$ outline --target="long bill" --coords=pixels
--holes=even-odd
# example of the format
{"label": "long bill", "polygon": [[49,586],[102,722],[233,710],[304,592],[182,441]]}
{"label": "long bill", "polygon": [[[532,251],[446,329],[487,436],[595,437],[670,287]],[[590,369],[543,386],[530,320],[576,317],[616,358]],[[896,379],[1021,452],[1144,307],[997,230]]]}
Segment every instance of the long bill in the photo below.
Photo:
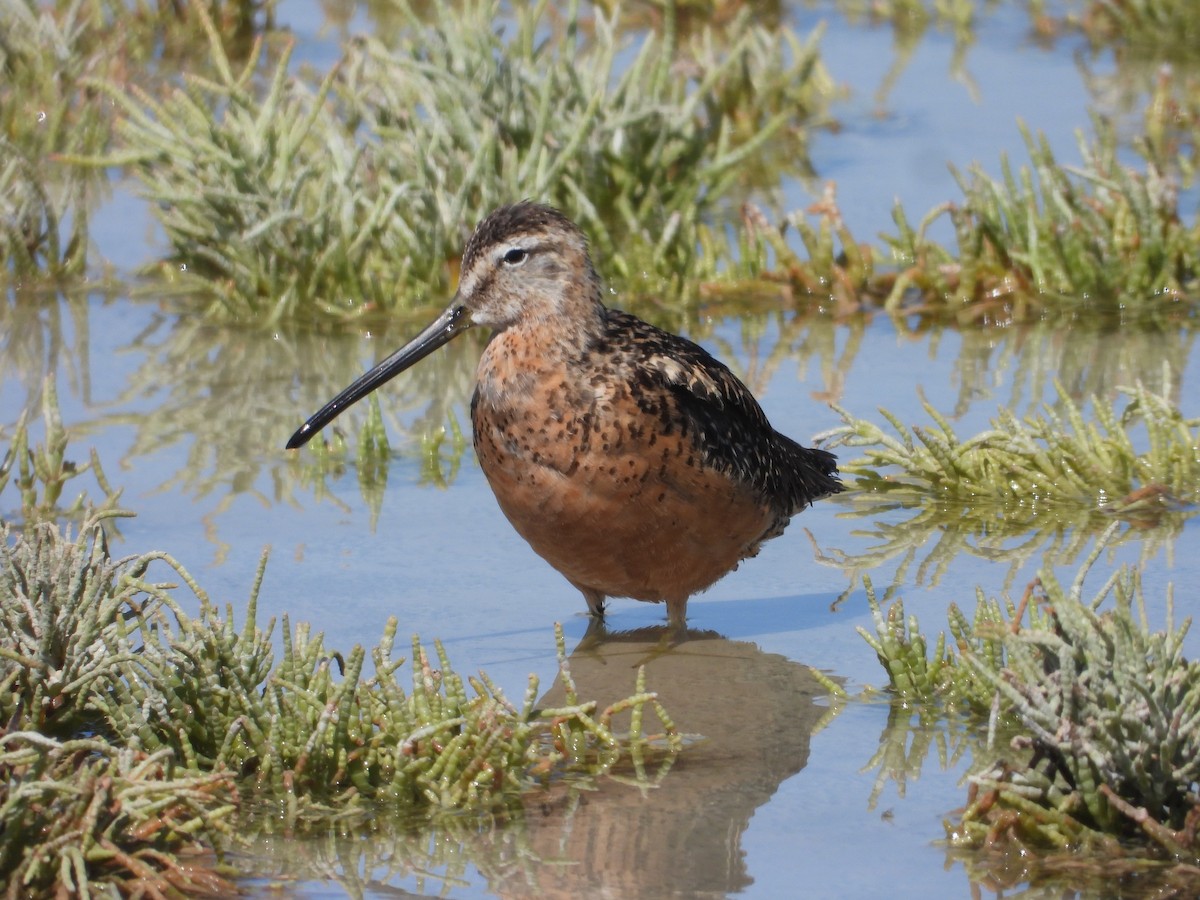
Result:
{"label": "long bill", "polygon": [[287,449],[295,449],[304,445],[318,432],[347,408],[448,342],[459,333],[470,327],[471,321],[465,307],[455,302],[410,342],[389,356],[346,388],[308,419],[292,436],[286,444]]}

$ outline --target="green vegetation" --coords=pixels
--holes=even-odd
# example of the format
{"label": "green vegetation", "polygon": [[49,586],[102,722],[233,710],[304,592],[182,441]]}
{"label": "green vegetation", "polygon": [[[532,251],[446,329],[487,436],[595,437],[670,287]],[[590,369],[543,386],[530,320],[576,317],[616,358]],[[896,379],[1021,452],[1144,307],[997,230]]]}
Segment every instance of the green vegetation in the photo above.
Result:
{"label": "green vegetation", "polygon": [[[1076,868],[1076,880],[1148,872],[1151,866],[1166,868],[1171,878],[1194,879],[1200,852],[1193,823],[1200,817],[1200,796],[1196,792],[1200,705],[1200,665],[1184,659],[1181,646],[1190,620],[1177,627],[1169,620],[1165,630],[1152,632],[1146,618],[1137,570],[1123,567],[1112,574],[1091,600],[1084,597],[1084,581],[1105,546],[1103,536],[1066,590],[1046,568],[1017,604],[978,597],[973,623],[953,604],[949,613],[950,640],[941,633],[931,649],[915,618],[906,619],[900,601],[884,613],[869,591],[876,634],[860,631],[879,657],[899,701],[962,711],[986,726],[990,745],[972,776],[971,800],[957,822],[946,824],[951,848],[987,850],[990,862],[975,861],[999,870],[1021,864],[1024,877]],[[998,743],[1002,735],[1014,735],[1007,752]],[[1092,863],[1080,853],[1096,854]]]}
{"label": "green vegetation", "polygon": [[[270,24],[270,3],[0,2],[0,279],[23,289],[90,279],[88,228],[112,165],[132,175],[169,241],[144,289],[197,307],[156,350],[164,363],[132,391],[168,375],[184,415],[139,427],[133,455],[217,428],[241,436],[282,425],[262,394],[213,390],[204,377],[241,354],[240,383],[268,384],[278,375],[230,330],[213,335],[209,323],[335,325],[419,309],[450,291],[465,234],[491,206],[526,195],[559,204],[590,233],[602,272],[630,301],[653,296],[658,317],[694,317],[698,300],[755,297],[827,321],[883,309],[903,329],[1001,325],[1038,320],[1072,323],[1072,348],[1086,337],[1080,323],[1190,325],[1200,293],[1200,228],[1177,194],[1194,181],[1200,123],[1200,81],[1161,61],[1194,61],[1196,16],[1183,0],[1094,0],[1055,20],[1039,2],[1027,4],[1035,33],[1048,39],[1073,28],[1116,52],[1119,79],[1135,59],[1156,70],[1132,164],[1112,125],[1098,117],[1074,167],[1054,157],[1042,137],[1026,132],[1027,166],[1001,158],[999,179],[977,164],[957,176],[961,194],[918,217],[897,206],[895,234],[864,243],[842,221],[833,184],[810,211],[766,214],[743,199],[770,205],[784,176],[806,176],[808,131],[830,121],[833,90],[811,38],[734,3],[717,4],[712,19],[692,4],[574,5],[563,15],[546,2],[508,8],[481,2],[434,6],[397,4],[373,37],[348,41],[329,72],[300,68]],[[519,817],[520,793],[538,782],[594,778],[653,753],[672,759],[680,737],[645,685],[608,711],[571,697],[564,709],[536,710],[537,683],[515,704],[484,676],[466,680],[414,638],[410,686],[401,687],[394,620],[374,649],[338,653],[307,625],[283,622],[281,653],[255,618],[256,583],[240,627],[165,553],[110,556],[120,502],[96,459],[72,465],[51,382],[42,392],[45,446],[31,447],[23,417],[0,461],[0,496],[19,495],[20,523],[0,527],[0,873],[13,897],[75,890],[174,895],[228,891],[218,852],[265,821],[255,806],[315,832],[448,808]],[[957,732],[908,742],[899,703],[872,766],[901,778],[934,746],[943,758],[975,756],[971,802],[947,835],[989,879],[1033,880],[1080,870],[1080,849],[1111,874],[1156,872],[1187,894],[1195,889],[1197,667],[1181,658],[1182,627],[1153,633],[1143,617],[1136,571],[1120,570],[1086,603],[1082,575],[1064,590],[1048,566],[1074,561],[1115,517],[1103,541],[1140,540],[1144,559],[1168,544],[1195,512],[1200,434],[1169,397],[1136,382],[1118,412],[1096,399],[1133,380],[1080,367],[1079,383],[1045,360],[1026,360],[1018,377],[1060,379],[1059,402],[1025,418],[1003,411],[985,432],[964,439],[927,403],[932,426],[911,428],[884,410],[889,429],[851,415],[826,439],[865,453],[842,467],[853,487],[846,514],[869,520],[876,546],[857,557],[829,554],[855,576],[891,558],[930,582],[961,552],[1021,566],[1040,552],[1047,566],[1018,603],[977,595],[974,619],[951,606],[948,636],[929,642],[898,600],[885,613],[868,582],[876,634],[866,634],[902,703],[919,705],[921,724],[946,712]],[[354,459],[364,499],[377,515],[397,418],[372,401],[354,451],[341,433],[288,461],[290,482],[315,493]],[[855,20],[892,23],[897,56],[882,97],[928,29],[953,30],[958,73],[988,3],[844,0],[835,6]],[[446,386],[413,429],[428,482],[452,479],[466,446],[456,402],[466,370],[433,363],[395,393],[407,413],[430,379]],[[197,439],[184,481],[199,494],[226,478],[235,492],[256,484],[264,459]],[[288,370],[313,372],[312,388],[341,384],[349,362],[301,341]],[[624,704],[659,715],[661,736],[612,734],[610,719]],[[504,854],[439,846],[422,857],[454,874]],[[444,830],[466,847],[479,838],[469,817],[448,817]],[[1156,351],[1177,366],[1191,348],[1174,336]],[[104,498],[97,508],[74,489],[88,471]],[[952,247],[928,236],[945,219],[954,227]],[[900,524],[879,515],[896,507],[912,513]]]}
{"label": "green vegetation", "polygon": [[[1004,411],[991,429],[962,441],[945,418],[924,402],[934,427],[911,429],[883,410],[896,435],[841,411],[846,424],[830,434],[834,444],[866,448],[866,455],[841,467],[856,489],[854,514],[870,518],[897,505],[917,511],[911,520],[876,529],[883,542],[864,558],[839,560],[861,572],[891,556],[904,554],[886,613],[865,575],[875,633],[859,629],[883,665],[900,709],[919,708],[920,758],[938,732],[932,721],[944,714],[959,732],[963,716],[975,730],[986,726],[987,743],[968,750],[974,759],[971,799],[959,821],[947,826],[951,848],[987,851],[969,858],[977,877],[1011,884],[1057,878],[1076,886],[1103,873],[1186,881],[1200,857],[1192,823],[1200,816],[1191,720],[1200,714],[1200,668],[1181,655],[1185,625],[1152,632],[1142,609],[1138,569],[1121,568],[1091,600],[1084,597],[1083,584],[1102,550],[1153,525],[1150,536],[1140,536],[1143,557],[1149,556],[1194,514],[1200,471],[1197,467],[1198,422],[1186,419],[1168,398],[1141,387],[1125,391],[1125,409],[1116,412],[1092,398],[1089,418],[1060,386],[1058,403],[1022,420]],[[917,551],[925,554],[916,580],[933,580],[950,559],[965,550],[993,560],[1011,558],[1014,572],[1040,549],[1046,562],[1019,602],[990,599],[979,589],[973,619],[951,603],[947,632],[929,640],[897,596]],[[1105,522],[1109,523],[1067,590],[1059,584],[1051,567],[1073,560]],[[903,753],[903,761],[879,759],[880,777],[902,778],[912,763]],[[881,744],[900,750],[909,743],[902,737]],[[1117,518],[1135,526],[1119,536]],[[1015,735],[1009,752],[999,738]],[[1004,538],[1018,545],[1001,551]],[[969,752],[958,740],[955,753]]]}
{"label": "green vegetation", "polygon": [[229,839],[238,796],[230,773],[195,774],[181,771],[167,751],[150,754],[89,738],[61,742],[35,731],[10,730],[0,735],[0,865],[9,900],[45,896],[96,896],[113,889],[121,896],[181,897],[233,892],[233,885],[214,868],[212,854],[203,848]]}
{"label": "green vegetation", "polygon": [[[1018,762],[998,765],[974,780],[979,790],[950,837],[957,845],[976,846],[1000,836],[1031,846],[1116,851],[1116,838],[1141,838],[1152,853],[1165,860],[1200,862],[1200,847],[1190,823],[1200,816],[1200,797],[1196,794],[1199,733],[1194,726],[1200,713],[1200,666],[1182,657],[1182,642],[1188,623],[1152,633],[1142,610],[1139,618],[1140,590],[1135,570],[1121,569],[1110,578],[1102,594],[1090,603],[1083,598],[1079,581],[1066,593],[1047,572],[1041,575],[1039,601],[1048,608],[1043,621],[1023,629],[1016,618],[1009,625],[1011,639],[1001,630],[1004,652],[1002,670],[972,652],[968,662],[999,694],[999,704],[1012,710],[1026,734],[1015,742]],[[1013,817],[1010,812],[1043,809],[1042,818]],[[1097,607],[1111,589],[1114,608],[1101,614]]]}
{"label": "green vegetation", "polygon": [[[1018,5],[1028,14],[1030,30],[1041,39],[1048,40],[1075,33],[1083,34],[1095,49],[1114,48],[1119,52],[1130,49],[1168,59],[1194,60],[1198,45],[1194,10],[1187,0],[1026,0]],[[953,34],[956,44],[954,71],[959,74],[965,46],[974,43],[976,26],[1005,5],[987,0],[835,0],[831,4],[818,0],[806,0],[810,7],[833,6],[850,21],[889,25],[895,31],[899,57],[905,58],[917,42],[932,28]]]}
{"label": "green vegetation", "polygon": [[1200,462],[1194,449],[1200,441],[1200,420],[1186,419],[1171,400],[1140,386],[1122,391],[1129,400],[1118,415],[1095,397],[1089,402],[1094,421],[1085,420],[1082,409],[1060,385],[1058,407],[1044,406],[1041,414],[1020,419],[1008,410],[1001,410],[990,429],[963,441],[947,420],[925,400],[921,401],[935,426],[907,428],[895,415],[881,408],[880,414],[896,432],[895,436],[835,405],[845,424],[820,436],[831,447],[867,448],[865,457],[840,464],[843,476],[852,478],[855,489],[890,497],[912,493],[939,501],[969,502],[976,509],[1067,505],[1128,517],[1156,504],[1168,509],[1196,502],[1200,493]]}
{"label": "green vegetation", "polygon": [[[879,306],[893,314],[968,325],[1003,325],[1055,316],[1071,319],[1086,315],[1124,321],[1136,318],[1151,322],[1190,314],[1200,276],[1195,260],[1200,252],[1200,225],[1182,222],[1174,186],[1152,166],[1143,174],[1118,162],[1113,134],[1101,124],[1099,141],[1094,147],[1079,137],[1084,166],[1070,169],[1057,162],[1044,139],[1025,134],[1033,166],[1014,173],[1006,156],[1002,158],[1003,180],[992,179],[976,164],[967,175],[956,173],[964,198],[935,207],[915,227],[902,207],[893,210],[899,233],[883,236],[898,271],[883,271],[880,251],[858,244],[842,222],[831,192],[817,208],[816,226],[795,212],[774,228],[753,219],[745,227],[742,262],[732,265],[744,277],[780,282],[796,293],[831,295],[842,314]],[[946,216],[954,226],[957,245],[952,251],[927,237],[931,224]],[[788,245],[787,232],[797,230],[806,253],[802,257]]]}
{"label": "green vegetation", "polygon": [[[1110,541],[1136,543],[1146,561],[1171,542],[1195,514],[1200,482],[1200,463],[1194,449],[1200,439],[1200,422],[1186,418],[1168,397],[1142,386],[1117,390],[1126,400],[1119,411],[1095,398],[1080,405],[1058,384],[1058,402],[1022,419],[1003,408],[989,429],[964,439],[956,434],[947,417],[922,400],[932,425],[908,427],[886,408],[879,411],[891,431],[836,406],[845,424],[819,436],[830,447],[855,447],[864,455],[839,462],[844,478],[853,490],[844,501],[845,515],[866,521],[871,547],[852,555],[828,550],[825,559],[851,573],[844,598],[855,588],[860,577],[890,560],[904,573],[915,567],[916,584],[936,584],[953,559],[964,554],[1008,566],[1007,589],[1024,565],[1070,564],[1084,553],[1090,538],[1118,519],[1129,526]],[[907,517],[882,516],[901,509]],[[1169,373],[1162,373],[1163,385],[1171,384]]]}
{"label": "green vegetation", "polygon": [[1159,58],[1193,60],[1200,42],[1200,30],[1193,9],[1184,0],[1088,0],[1079,13],[1073,11],[1064,17],[1065,24],[1083,32],[1094,45],[1103,46],[1115,45],[1119,48],[1131,48],[1139,52]]}
{"label": "green vegetation", "polygon": [[[8,447],[0,461],[0,494],[11,483],[21,496],[20,508],[27,522],[47,522],[62,518],[74,518],[102,513],[107,517],[121,515],[117,507],[121,491],[114,491],[109,484],[95,452],[91,453],[90,462],[80,465],[67,459],[69,435],[63,425],[58,406],[56,382],[48,378],[43,382],[42,399],[42,414],[45,431],[45,444],[29,448],[28,410],[24,411],[14,428]],[[93,507],[85,491],[81,491],[66,509],[60,505],[64,490],[69,482],[90,471],[105,497],[99,507]],[[4,431],[0,427],[0,438],[4,438]]]}
{"label": "green vegetation", "polygon": [[[110,146],[114,124],[112,106],[98,101],[96,82],[121,85],[153,79],[156,65],[161,59],[186,61],[191,48],[203,47],[200,8],[205,22],[214,14],[230,44],[242,47],[259,20],[269,25],[271,18],[260,0],[233,0],[200,4],[130,4],[117,0],[40,4],[24,0],[0,1],[0,273],[21,281],[63,282],[88,275],[89,229],[92,207],[106,193],[105,173],[70,163],[70,159],[104,153]],[[202,71],[205,62],[200,58],[192,66]]]}
{"label": "green vegetation", "polygon": [[[220,849],[233,841],[231,823],[246,801],[279,804],[292,827],[328,818],[419,810],[493,810],[519,803],[521,791],[567,774],[595,779],[626,759],[638,769],[649,755],[674,755],[682,740],[640,673],[633,694],[603,710],[578,698],[572,686],[561,631],[557,646],[568,703],[557,709],[536,709],[539,682],[532,676],[522,702],[514,705],[485,675],[465,680],[456,674],[439,643],[432,658],[414,637],[412,685],[406,692],[397,677],[404,661],[394,658],[395,619],[370,655],[375,675],[364,676],[368,653],[357,645],[347,656],[328,648],[308,625],[283,626],[283,655],[276,663],[269,624],[264,630],[255,621],[256,598],[266,563],[264,555],[241,628],[235,627],[231,608],[223,616],[183,566],[162,551],[114,559],[102,524],[119,510],[86,511],[74,537],[52,520],[63,481],[77,471],[63,460],[67,442],[48,388],[45,418],[53,447],[28,450],[27,424],[18,425],[5,463],[6,478],[15,459],[29,460],[31,483],[23,485],[25,528],[0,523],[0,752],[0,874],[14,897],[117,888],[172,896],[224,884],[212,866],[182,859],[206,847]],[[172,584],[150,580],[160,568],[188,586],[200,612],[190,616]],[[634,709],[634,731],[621,738],[609,727],[614,715]],[[656,714],[663,730],[653,737],[641,730]]]}
{"label": "green vegetation", "polygon": [[[1200,279],[1195,260],[1200,237],[1196,224],[1189,228],[1180,221],[1174,189],[1152,169],[1140,174],[1116,161],[1116,140],[1101,127],[1098,145],[1090,146],[1079,137],[1084,166],[1073,173],[1057,162],[1045,141],[1024,134],[1033,165],[1014,176],[1007,158],[1002,156],[1003,181],[996,181],[975,166],[969,177],[957,176],[965,197],[961,205],[949,205],[925,218],[915,230],[901,209],[895,212],[900,235],[888,240],[903,268],[884,306],[902,310],[907,289],[917,287],[922,297],[944,303],[958,319],[1004,322],[1044,314],[1049,308],[1061,315],[1151,316],[1172,311]],[[941,213],[949,215],[956,231],[957,253],[951,253],[924,238],[924,230]]]}
{"label": "green vegetation", "polygon": [[[897,231],[876,248],[846,232],[830,189],[814,214],[788,213],[776,224],[749,208],[739,228],[726,228],[734,204],[754,188],[771,196],[783,177],[804,174],[806,133],[826,121],[832,92],[814,45],[782,26],[754,25],[746,12],[725,7],[719,26],[699,25],[669,3],[655,16],[643,11],[554,15],[546,2],[516,7],[508,29],[496,29],[494,3],[475,2],[420,13],[401,3],[377,38],[347,42],[339,62],[320,77],[290,74],[290,45],[273,58],[263,37],[250,41],[256,9],[236,3],[213,18],[204,5],[191,7],[165,30],[171,43],[208,55],[190,62],[181,85],[158,91],[126,76],[155,32],[140,12],[129,25],[134,39],[117,65],[90,64],[113,55],[99,36],[118,12],[101,3],[91,12],[43,13],[33,33],[53,36],[10,49],[5,63],[31,84],[60,80],[67,85],[43,134],[14,119],[7,125],[13,150],[1,175],[11,207],[0,217],[9,272],[56,277],[83,270],[89,191],[97,164],[130,166],[173,248],[156,266],[159,285],[202,305],[211,318],[266,325],[288,319],[341,322],[419,306],[450,291],[462,242],[472,224],[498,203],[529,195],[564,207],[592,237],[604,275],[631,300],[646,294],[691,306],[698,293],[776,292],[833,299],[840,314],[881,305],[891,313],[977,324],[1096,313],[1127,318],[1187,314],[1196,293],[1200,231],[1180,212],[1171,173],[1192,171],[1195,141],[1186,113],[1196,105],[1194,82],[1183,79],[1147,123],[1147,140],[1133,142],[1147,162],[1141,170],[1119,163],[1112,129],[1098,121],[1095,139],[1080,137],[1082,165],[1073,169],[1055,159],[1042,139],[1025,135],[1032,166],[1015,171],[1003,157],[998,181],[977,165],[958,178],[964,195],[917,218],[897,207]],[[971,35],[973,3],[872,5],[869,14],[922,34],[931,22]],[[1173,15],[1129,4],[1101,4],[1082,19],[1131,18],[1169,30]],[[941,216],[953,222],[957,246],[947,249],[926,236]],[[120,121],[98,114],[86,99],[99,90],[116,102]],[[1039,30],[1054,32],[1043,12],[1034,9]],[[868,14],[853,3],[842,6],[853,20]],[[64,47],[71,67],[55,68]]]}
{"label": "green vegetation", "polygon": [[101,74],[105,71],[88,39],[87,17],[78,4],[61,18],[20,2],[5,2],[0,9],[0,159],[0,260],[18,279],[44,274],[49,280],[84,273],[90,200],[88,188],[98,180],[83,169],[56,164],[52,155],[57,152],[101,148],[111,126],[105,119],[100,105],[78,102],[81,81],[88,73]]}
{"label": "green vegetation", "polygon": [[1178,170],[1182,184],[1194,184],[1197,165],[1200,160],[1200,73],[1188,71],[1179,72],[1169,67],[1159,67],[1156,71],[1144,114],[1144,138],[1139,144],[1145,157],[1169,172]]}
{"label": "green vegetation", "polygon": [[[207,309],[216,317],[265,322],[316,315],[341,320],[418,305],[451,289],[452,265],[471,226],[499,203],[528,195],[559,204],[587,229],[608,272],[626,284],[650,274],[652,290],[691,270],[701,229],[735,185],[753,180],[772,144],[786,143],[788,159],[802,160],[803,130],[822,105],[816,52],[789,32],[764,30],[742,14],[716,40],[710,30],[694,37],[680,36],[669,14],[661,37],[645,34],[633,59],[614,68],[621,42],[616,22],[597,17],[585,35],[576,9],[560,24],[549,19],[546,3],[518,7],[511,40],[495,29],[496,5],[486,2],[439,8],[440,21],[423,22],[412,12],[390,46],[375,40],[356,41],[314,90],[288,75],[289,51],[274,65],[265,95],[255,90],[259,52],[235,72],[217,31],[208,29],[216,80],[194,78],[160,102],[139,90],[98,82],[122,107],[121,150],[103,162],[132,164],[174,248],[165,265],[178,290],[213,299]],[[548,26],[559,35],[553,43],[535,39]],[[689,78],[674,75],[686,61]]]}

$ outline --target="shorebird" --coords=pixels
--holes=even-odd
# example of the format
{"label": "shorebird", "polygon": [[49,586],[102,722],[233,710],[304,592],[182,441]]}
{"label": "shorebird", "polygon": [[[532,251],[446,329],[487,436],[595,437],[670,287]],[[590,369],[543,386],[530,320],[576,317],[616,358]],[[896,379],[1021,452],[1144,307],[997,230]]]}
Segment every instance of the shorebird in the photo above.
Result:
{"label": "shorebird", "polygon": [[504,514],[530,546],[584,595],[590,613],[603,619],[607,597],[666,603],[669,623],[683,627],[688,599],[755,555],[763,542],[782,533],[789,520],[815,500],[842,490],[832,453],[804,447],[775,430],[748,388],[724,365],[696,344],[601,303],[601,287],[582,231],[554,208],[527,201],[497,208],[479,224],[465,247],[458,290],[448,308],[414,339],[371,369],[313,415],[288,441],[287,448],[299,448],[342,411],[472,326],[489,327],[493,332],[479,362],[471,409],[476,456]]}

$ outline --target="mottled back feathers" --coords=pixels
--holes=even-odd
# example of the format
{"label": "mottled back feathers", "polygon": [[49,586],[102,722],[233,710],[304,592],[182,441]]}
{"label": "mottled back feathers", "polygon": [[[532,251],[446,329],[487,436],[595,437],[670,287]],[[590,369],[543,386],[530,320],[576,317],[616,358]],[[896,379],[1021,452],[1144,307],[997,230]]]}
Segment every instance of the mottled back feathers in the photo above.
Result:
{"label": "mottled back feathers", "polygon": [[[571,220],[551,207],[525,201],[496,209],[475,230],[465,248],[462,266],[465,280],[478,278],[481,287],[496,291],[486,258],[499,247],[557,248],[561,253],[579,252],[576,289],[587,306],[600,311],[600,328],[575,320],[558,324],[559,333],[547,334],[541,325],[537,340],[547,354],[556,343],[568,346],[575,365],[600,377],[624,377],[644,416],[666,429],[683,428],[701,456],[703,463],[752,487],[781,518],[792,515],[819,498],[842,490],[832,453],[803,447],[773,429],[753,395],[726,366],[692,341],[659,329],[625,312],[602,307],[600,284],[588,255],[586,238]],[[543,310],[533,308],[533,293],[524,296],[530,319],[541,321]],[[583,346],[573,340],[582,334]]]}
{"label": "mottled back feathers", "polygon": [[694,342],[651,325],[623,311],[607,309],[605,335],[591,350],[597,356],[620,356],[632,375],[629,387],[642,412],[683,428],[702,456],[704,463],[753,487],[778,514],[790,517],[817,499],[842,491],[834,455],[823,450],[806,448],[774,430],[752,393],[727,367]]}

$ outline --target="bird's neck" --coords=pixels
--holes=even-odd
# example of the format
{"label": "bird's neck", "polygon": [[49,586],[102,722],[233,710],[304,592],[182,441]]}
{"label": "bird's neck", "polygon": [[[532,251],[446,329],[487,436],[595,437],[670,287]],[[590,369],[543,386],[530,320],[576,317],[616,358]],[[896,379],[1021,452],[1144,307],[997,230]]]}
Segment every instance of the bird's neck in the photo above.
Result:
{"label": "bird's neck", "polygon": [[578,284],[573,284],[551,302],[537,305],[539,314],[527,316],[504,330],[512,339],[529,348],[532,353],[553,360],[568,360],[579,357],[603,337],[607,324],[607,310],[600,301],[599,285],[586,291],[578,290]]}
{"label": "bird's neck", "polygon": [[524,321],[494,333],[479,362],[475,400],[494,409],[518,408],[531,403],[544,405],[552,400],[546,392],[575,395],[591,390],[581,380],[583,369],[580,362],[603,335],[606,324],[606,309],[596,301],[587,309],[561,320],[557,317]]}

